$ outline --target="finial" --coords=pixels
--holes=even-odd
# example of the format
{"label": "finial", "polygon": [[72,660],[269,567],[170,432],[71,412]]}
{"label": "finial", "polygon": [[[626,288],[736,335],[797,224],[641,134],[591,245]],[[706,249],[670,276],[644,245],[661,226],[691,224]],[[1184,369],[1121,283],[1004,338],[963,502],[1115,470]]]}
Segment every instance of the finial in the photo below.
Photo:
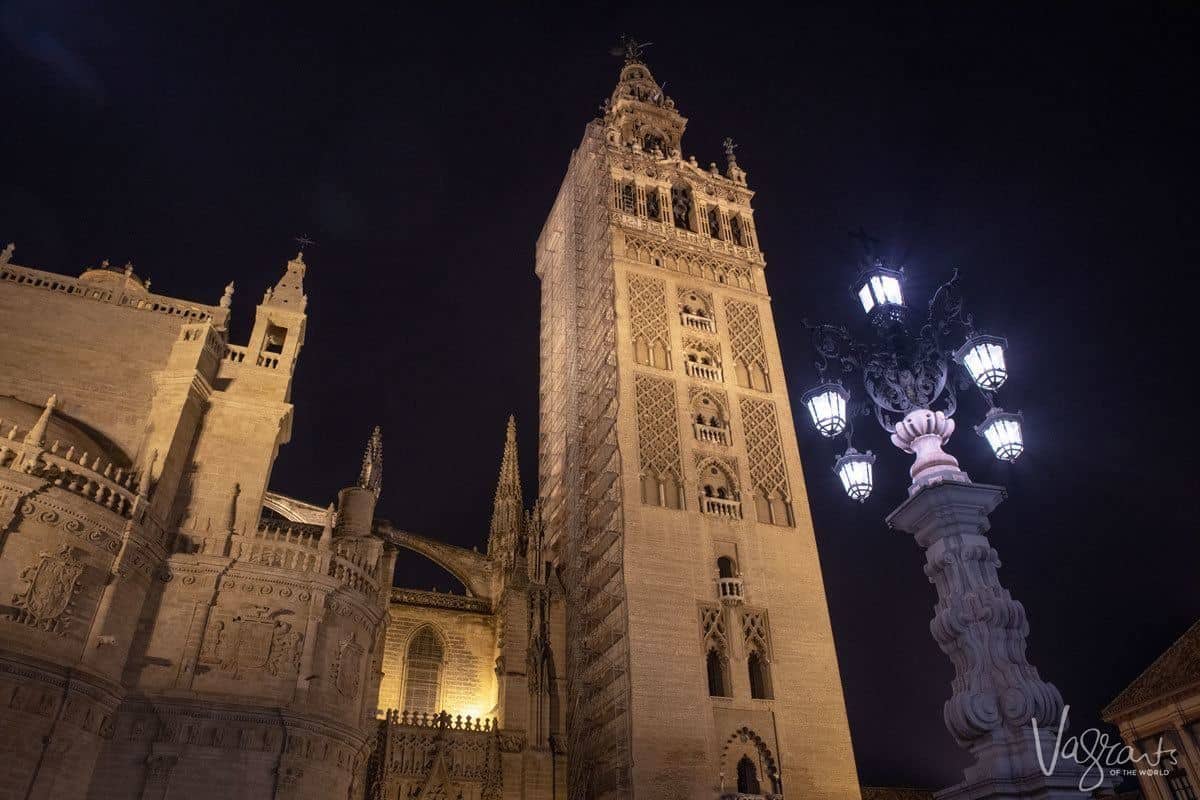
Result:
{"label": "finial", "polygon": [[335,515],[334,505],[331,501],[326,510],[324,523],[321,535],[318,544],[319,548],[323,550],[331,549]]}
{"label": "finial", "polygon": [[219,306],[222,308],[231,308],[231,303],[235,288],[235,284],[232,280],[225,288],[222,298],[219,302]]}
{"label": "finial", "polygon": [[15,249],[15,243],[9,242],[0,253],[0,264],[6,264],[10,263]]}
{"label": "finial", "polygon": [[380,426],[375,426],[364,453],[358,484],[359,488],[370,489],[378,499],[381,492],[383,466],[382,461],[382,435]]}
{"label": "finial", "polygon": [[110,261],[107,259],[103,259],[99,268],[107,270],[111,268]]}
{"label": "finial", "polygon": [[124,266],[124,275],[128,277],[133,275],[134,268],[132,260],[126,262]]}
{"label": "finial", "polygon": [[723,147],[728,161],[731,165],[736,163],[735,151],[738,146],[731,137],[726,137],[723,141]]}
{"label": "finial", "polygon": [[44,444],[45,436],[50,416],[56,406],[57,400],[56,394],[50,395],[45,404],[44,409],[36,422],[24,438],[24,444],[40,447]]}
{"label": "finial", "polygon": [[615,56],[623,56],[625,64],[644,63],[643,58],[644,50],[654,43],[648,42],[641,43],[632,37],[626,34],[621,34],[618,45],[612,48],[610,52]]}
{"label": "finial", "polygon": [[148,277],[144,281],[144,287],[148,292],[150,289],[151,285],[151,281]]}

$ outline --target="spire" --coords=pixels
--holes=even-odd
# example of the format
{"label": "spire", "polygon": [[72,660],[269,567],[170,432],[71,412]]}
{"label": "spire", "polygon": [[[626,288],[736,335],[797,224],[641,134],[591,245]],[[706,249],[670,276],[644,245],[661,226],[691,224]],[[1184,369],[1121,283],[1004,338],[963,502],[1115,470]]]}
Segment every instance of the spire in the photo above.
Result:
{"label": "spire", "polygon": [[623,36],[620,45],[611,52],[624,60],[617,84],[609,99],[601,107],[601,115],[609,144],[621,146],[659,158],[680,158],[680,143],[686,121],[676,110],[674,101],[665,94],[665,83],[660,86],[643,60],[643,53],[648,44],[640,43],[628,36]]}
{"label": "spire", "polygon": [[357,485],[361,488],[370,490],[378,500],[381,492],[383,469],[383,456],[382,435],[380,426],[375,426],[364,453],[360,474]]}
{"label": "spire", "polygon": [[296,257],[288,262],[285,273],[273,289],[268,289],[264,297],[264,304],[269,305],[286,307],[302,313],[306,307],[307,299],[303,289],[303,283],[306,267],[302,251],[297,253]]}
{"label": "spire", "polygon": [[489,555],[502,544],[516,537],[521,529],[523,512],[523,495],[520,481],[516,432],[515,416],[510,415],[508,419],[505,442],[494,500],[494,506],[489,535]]}
{"label": "spire", "polygon": [[46,402],[44,409],[38,419],[29,431],[24,439],[25,444],[40,447],[45,443],[45,436],[50,417],[56,405],[57,399],[56,394],[51,394]]}

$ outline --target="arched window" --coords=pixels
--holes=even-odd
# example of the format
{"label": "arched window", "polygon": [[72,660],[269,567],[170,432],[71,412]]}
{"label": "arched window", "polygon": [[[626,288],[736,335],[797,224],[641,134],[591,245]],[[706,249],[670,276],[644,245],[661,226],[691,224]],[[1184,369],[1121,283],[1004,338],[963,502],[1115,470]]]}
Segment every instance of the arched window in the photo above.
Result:
{"label": "arched window", "polygon": [[626,213],[637,214],[636,189],[635,184],[630,181],[624,181],[619,184],[618,208]]}
{"label": "arched window", "polygon": [[710,237],[719,240],[724,238],[722,233],[721,218],[720,212],[718,206],[709,206],[707,210],[707,218]]}
{"label": "arched window", "polygon": [[694,206],[691,188],[682,184],[671,188],[672,209],[674,218],[674,223],[677,228],[694,231],[695,227],[693,216]]}
{"label": "arched window", "polygon": [[731,237],[735,245],[740,246],[748,246],[748,240],[747,232],[744,224],[739,216],[735,215],[729,217],[729,222]]}
{"label": "arched window", "polygon": [[769,671],[767,663],[757,651],[752,651],[747,659],[751,693],[751,697],[757,699],[773,699],[771,688]]}
{"label": "arched window", "polygon": [[440,694],[444,649],[440,638],[432,628],[424,627],[411,640],[407,651],[404,688],[404,699],[403,710],[416,713],[434,714],[439,711]]}
{"label": "arched window", "polygon": [[736,569],[734,562],[729,556],[723,556],[717,559],[718,573],[719,578],[731,578],[735,577]]}
{"label": "arched window", "polygon": [[714,649],[710,649],[707,653],[706,660],[706,665],[709,695],[716,697],[730,697],[729,685],[726,662],[721,653]]}
{"label": "arched window", "polygon": [[737,776],[738,792],[742,794],[748,794],[757,795],[762,793],[757,774],[757,769],[753,761],[748,756],[744,756],[738,761],[737,768]]}
{"label": "arched window", "polygon": [[662,221],[663,215],[662,203],[660,191],[657,187],[648,187],[645,192],[646,208],[646,214],[648,218],[658,221]]}

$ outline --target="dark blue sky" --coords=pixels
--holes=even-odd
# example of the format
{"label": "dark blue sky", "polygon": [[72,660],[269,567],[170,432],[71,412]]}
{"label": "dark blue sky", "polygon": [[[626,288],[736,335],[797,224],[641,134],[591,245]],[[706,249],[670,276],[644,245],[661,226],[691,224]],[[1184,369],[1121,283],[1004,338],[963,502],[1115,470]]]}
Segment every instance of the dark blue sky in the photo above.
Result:
{"label": "dark blue sky", "polygon": [[[647,60],[689,119],[684,154],[719,161],[721,138],[734,136],[756,198],[757,217],[793,399],[814,380],[801,317],[856,319],[846,288],[856,259],[845,232],[862,224],[909,270],[911,294],[920,300],[959,266],[970,306],[986,329],[1008,336],[1013,373],[1000,402],[1026,413],[1027,454],[1013,467],[995,462],[969,429],[983,409],[968,401],[951,448],[977,480],[1007,484],[1012,498],[992,517],[1003,579],[1031,616],[1030,658],[1072,704],[1076,731],[1198,616],[1194,404],[1186,389],[1194,358],[1195,187],[1197,10],[1192,4],[1131,4],[1120,13],[1094,4],[794,7],[784,19],[739,3],[704,11],[692,5],[477,11],[319,4],[124,4],[15,0],[1,4],[0,239],[17,241],[17,262],[71,274],[104,258],[133,261],[161,292],[215,303],[228,280],[237,280],[234,340],[245,338],[254,303],[279,276],[300,232],[318,241],[309,256],[310,325],[296,380],[296,437],[279,457],[275,487],[324,504],[354,475],[371,424],[385,426],[386,476],[381,512],[405,528],[482,547],[507,413],[517,412],[527,490],[535,484],[538,292],[532,246],[583,126],[612,87],[619,65],[606,52],[623,30],[653,42]],[[964,760],[940,722],[952,669],[927,633],[933,598],[916,544],[881,523],[902,495],[908,461],[867,428],[857,443],[881,453],[876,494],[863,508],[845,501],[829,468],[834,450],[804,427],[801,439],[859,766],[863,781],[940,787],[958,779]],[[447,584],[417,565],[404,565],[406,581]]]}

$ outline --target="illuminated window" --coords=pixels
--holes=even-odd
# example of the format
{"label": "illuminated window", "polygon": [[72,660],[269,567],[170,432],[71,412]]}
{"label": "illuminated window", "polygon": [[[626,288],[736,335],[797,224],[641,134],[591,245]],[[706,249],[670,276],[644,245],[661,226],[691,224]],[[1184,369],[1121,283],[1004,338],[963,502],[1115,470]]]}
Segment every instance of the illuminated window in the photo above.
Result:
{"label": "illuminated window", "polygon": [[415,713],[434,714],[439,711],[440,692],[444,650],[441,640],[433,629],[425,627],[411,640],[407,653],[403,710]]}

